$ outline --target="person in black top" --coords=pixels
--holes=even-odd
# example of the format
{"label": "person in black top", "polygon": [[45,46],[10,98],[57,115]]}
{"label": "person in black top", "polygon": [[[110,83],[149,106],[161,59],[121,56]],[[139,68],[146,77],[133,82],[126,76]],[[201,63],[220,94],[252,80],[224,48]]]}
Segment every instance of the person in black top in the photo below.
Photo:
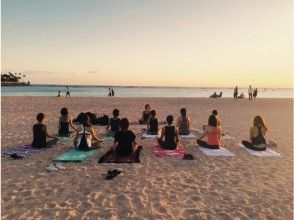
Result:
{"label": "person in black top", "polygon": [[139,123],[142,124],[146,124],[150,116],[150,105],[148,104],[145,105],[145,110],[143,111],[141,119],[139,119]]}
{"label": "person in black top", "polygon": [[257,151],[265,151],[266,149],[266,141],[264,137],[264,136],[268,130],[268,127],[266,126],[264,121],[262,117],[260,116],[255,116],[255,117],[253,121],[253,125],[250,129],[250,142],[245,140],[241,143],[247,148]]}
{"label": "person in black top", "polygon": [[156,117],[156,112],[157,111],[153,110],[150,112],[150,116],[148,120],[147,121],[147,133],[153,135],[157,135],[158,133],[158,119]]}
{"label": "person in black top", "polygon": [[[168,125],[162,128],[160,133],[160,137],[158,137],[158,142],[160,146],[164,149],[167,149],[172,150],[177,148],[179,144],[179,133],[178,129],[174,126],[172,125],[173,123],[173,117],[174,116],[170,115],[168,116],[167,116],[166,120],[168,124]],[[163,139],[164,137],[164,141]]]}
{"label": "person in black top", "polygon": [[70,116],[67,108],[62,108],[60,113],[61,115],[59,119],[59,125],[58,136],[62,137],[66,137],[70,136],[70,133],[73,133],[69,131],[69,126],[71,126],[76,132],[77,128],[73,125],[72,120],[72,118]]}
{"label": "person in black top", "polygon": [[128,130],[129,126],[129,122],[127,118],[122,118],[120,121],[120,128],[121,130],[116,132],[114,138],[114,144],[113,148],[118,156],[124,157],[125,156],[130,156],[135,152],[138,147],[137,143],[136,142],[136,137],[134,133],[130,130]]}
{"label": "person in black top", "polygon": [[[118,130],[119,132],[120,120],[119,115],[119,111],[118,109],[114,109],[113,112],[113,117],[109,119],[109,122],[106,128],[107,132],[108,137],[109,136],[113,136]],[[110,131],[109,129],[110,127]]]}
{"label": "person in black top", "polygon": [[238,88],[237,85],[234,89],[234,95],[233,93],[234,100],[238,99]]}
{"label": "person in black top", "polygon": [[112,87],[111,92],[111,96],[114,97],[115,95],[114,89]]}
{"label": "person in black top", "polygon": [[[50,147],[55,144],[56,144],[58,140],[57,138],[53,136],[48,134],[47,130],[47,126],[44,124],[45,118],[45,114],[41,113],[39,113],[36,117],[37,121],[38,121],[33,127],[33,138],[32,147],[41,148]],[[54,138],[51,140],[46,142],[46,137],[50,138]]]}
{"label": "person in black top", "polygon": [[255,90],[254,88],[253,94],[253,98],[256,99],[258,91],[257,87]]}
{"label": "person in black top", "polygon": [[69,97],[70,97],[70,93],[69,86],[66,86],[66,98]]}

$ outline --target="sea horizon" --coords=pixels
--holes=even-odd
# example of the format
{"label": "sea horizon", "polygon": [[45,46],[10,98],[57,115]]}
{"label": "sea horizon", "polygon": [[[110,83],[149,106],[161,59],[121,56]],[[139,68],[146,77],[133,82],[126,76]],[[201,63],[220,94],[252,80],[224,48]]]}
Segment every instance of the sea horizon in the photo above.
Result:
{"label": "sea horizon", "polygon": [[[222,91],[222,97],[226,98],[233,97],[233,91],[234,87],[190,87],[168,86],[129,86],[107,85],[68,85],[72,96],[90,97],[104,97],[108,95],[108,88],[113,88],[117,97],[196,97],[203,98],[208,97],[215,92],[218,94]],[[61,95],[64,96],[66,85],[54,84],[33,84],[30,86],[21,86],[1,87],[1,96],[57,96],[58,91],[61,91]],[[257,98],[293,98],[293,88],[261,88],[260,86]],[[245,99],[248,96],[247,91],[248,87],[239,87],[239,94],[244,93]]]}

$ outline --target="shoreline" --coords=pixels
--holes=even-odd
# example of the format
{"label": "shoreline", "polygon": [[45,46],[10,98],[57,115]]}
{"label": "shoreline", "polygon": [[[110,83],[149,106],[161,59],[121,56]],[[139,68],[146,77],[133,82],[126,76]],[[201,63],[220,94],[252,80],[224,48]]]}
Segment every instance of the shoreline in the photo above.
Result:
{"label": "shoreline", "polygon": [[[145,99],[175,99],[179,98],[188,99],[197,99],[216,100],[224,100],[222,99],[229,100],[233,100],[233,96],[232,98],[228,97],[224,97],[215,99],[207,97],[156,97],[158,96],[153,97],[149,97],[143,96],[144,97],[136,96],[131,96],[133,97],[127,96],[117,96],[113,97],[101,96],[72,96],[69,98],[67,98],[64,96],[59,97],[55,96],[45,96],[39,95],[41,96],[31,95],[1,95],[1,97],[11,98],[12,97],[34,98],[40,98],[42,97],[47,98],[66,99],[71,100],[69,99],[82,98],[106,98],[111,100],[112,99],[138,99],[136,98]],[[279,99],[286,100],[294,100],[294,95],[292,98],[286,97],[274,97],[270,98],[264,97],[256,98],[256,100],[253,99],[252,103],[253,102],[260,100],[271,100],[271,99],[275,100]],[[243,99],[234,100],[237,102],[248,101],[248,98],[245,98]]]}

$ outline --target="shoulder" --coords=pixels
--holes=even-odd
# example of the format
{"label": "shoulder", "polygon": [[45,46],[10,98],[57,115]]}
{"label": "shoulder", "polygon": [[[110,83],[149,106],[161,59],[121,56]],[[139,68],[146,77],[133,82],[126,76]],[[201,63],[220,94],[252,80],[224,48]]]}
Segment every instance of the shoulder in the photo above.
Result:
{"label": "shoulder", "polygon": [[251,132],[258,132],[258,128],[256,126],[252,126],[250,129]]}

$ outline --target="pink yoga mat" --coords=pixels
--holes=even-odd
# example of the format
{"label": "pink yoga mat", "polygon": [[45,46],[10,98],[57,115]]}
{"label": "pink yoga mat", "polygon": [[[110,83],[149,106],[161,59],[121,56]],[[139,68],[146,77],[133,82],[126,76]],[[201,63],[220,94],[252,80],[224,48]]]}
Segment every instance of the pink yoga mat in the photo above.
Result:
{"label": "pink yoga mat", "polygon": [[154,144],[153,147],[154,147],[154,151],[153,151],[155,155],[155,156],[159,157],[164,156],[181,157],[183,157],[185,153],[184,147],[181,145],[180,144],[178,148],[174,150],[170,150],[162,149],[158,144]]}

